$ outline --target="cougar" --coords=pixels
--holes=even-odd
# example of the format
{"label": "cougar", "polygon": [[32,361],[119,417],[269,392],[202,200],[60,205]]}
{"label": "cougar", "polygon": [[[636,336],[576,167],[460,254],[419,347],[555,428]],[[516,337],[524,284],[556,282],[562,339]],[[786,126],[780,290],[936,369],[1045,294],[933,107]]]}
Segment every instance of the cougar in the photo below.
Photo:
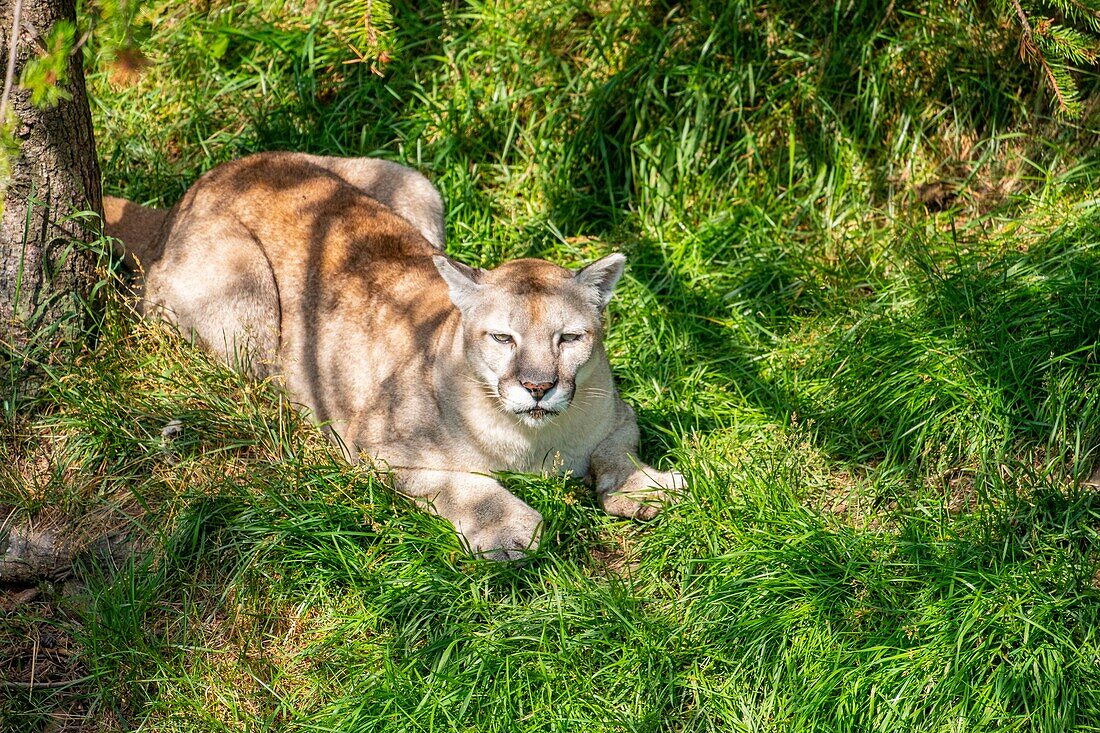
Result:
{"label": "cougar", "polygon": [[604,511],[620,516],[649,520],[684,483],[679,473],[656,470],[640,462],[636,453],[639,434],[633,411],[617,394],[603,343],[603,314],[624,267],[624,255],[614,253],[575,271],[538,259],[520,259],[483,271],[444,256],[443,199],[420,173],[388,161],[265,152],[222,165],[203,175],[171,210],[154,209],[116,198],[105,198],[106,232],[119,241],[125,261],[135,270],[139,312],[164,320],[235,367],[261,377],[272,376],[332,434],[350,460],[368,460],[392,477],[393,488],[451,522],[470,553],[495,560],[517,560],[538,545],[542,515],[506,490],[492,475],[499,472],[567,472],[593,485]]}

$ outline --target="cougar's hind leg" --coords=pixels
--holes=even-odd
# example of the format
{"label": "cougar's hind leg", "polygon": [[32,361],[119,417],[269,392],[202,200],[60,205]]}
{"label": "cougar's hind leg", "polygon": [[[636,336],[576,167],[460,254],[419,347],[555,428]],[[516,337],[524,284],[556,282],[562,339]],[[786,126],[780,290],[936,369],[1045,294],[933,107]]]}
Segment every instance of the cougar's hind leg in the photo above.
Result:
{"label": "cougar's hind leg", "polygon": [[175,323],[184,336],[195,340],[235,369],[263,378],[273,373],[277,359],[281,321],[278,291],[270,264],[257,243],[247,234],[232,231],[220,232],[215,231],[170,242],[164,258],[147,271],[143,313]]}

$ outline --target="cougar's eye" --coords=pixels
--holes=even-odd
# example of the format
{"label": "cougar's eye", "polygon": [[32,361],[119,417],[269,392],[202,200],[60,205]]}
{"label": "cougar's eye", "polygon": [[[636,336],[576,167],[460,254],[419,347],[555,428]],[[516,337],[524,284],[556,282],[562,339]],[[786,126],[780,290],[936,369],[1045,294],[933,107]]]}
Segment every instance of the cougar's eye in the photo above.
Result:
{"label": "cougar's eye", "polygon": [[581,333],[562,333],[559,340],[563,343],[569,343],[577,341],[582,338],[583,334]]}
{"label": "cougar's eye", "polygon": [[493,340],[499,343],[504,344],[509,344],[513,342],[513,338],[511,335],[504,333],[491,333],[490,335]]}

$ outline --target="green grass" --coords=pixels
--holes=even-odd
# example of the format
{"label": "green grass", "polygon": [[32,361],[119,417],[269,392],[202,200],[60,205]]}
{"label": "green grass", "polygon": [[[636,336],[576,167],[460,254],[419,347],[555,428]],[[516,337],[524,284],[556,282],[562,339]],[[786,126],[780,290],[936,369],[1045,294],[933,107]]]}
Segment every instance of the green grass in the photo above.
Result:
{"label": "green grass", "polygon": [[[6,610],[0,633],[15,652],[4,670],[25,680],[33,650],[55,679],[91,678],[69,689],[0,690],[0,728],[42,731],[52,719],[90,730],[221,731],[1100,731],[1100,495],[1090,483],[1100,444],[1100,165],[1095,72],[1081,75],[1090,116],[1071,124],[1054,121],[1035,75],[1019,61],[1013,21],[970,3],[528,2],[394,5],[393,59],[379,78],[323,33],[323,6],[212,2],[203,11],[165,0],[141,11],[132,32],[154,64],[133,86],[111,86],[105,50],[89,48],[90,81],[106,190],[148,203],[170,205],[203,170],[243,154],[272,149],[389,157],[425,170],[447,199],[449,252],[485,267],[513,257],[541,256],[572,267],[615,249],[628,254],[629,271],[611,307],[609,349],[621,392],[639,413],[644,458],[677,465],[690,479],[683,501],[646,526],[605,517],[581,485],[543,476],[502,477],[548,519],[544,543],[524,566],[489,565],[464,556],[450,527],[395,496],[369,472],[342,464],[336,452],[270,385],[250,383],[112,302],[97,346],[52,374],[45,394],[7,419],[0,442],[0,503],[93,537],[105,527],[132,527],[139,550],[129,562],[88,562],[75,589],[43,584],[39,600]],[[183,434],[167,447],[160,432],[169,419],[183,419]],[[26,639],[60,637],[68,656]],[[926,207],[933,182],[952,194]]]}

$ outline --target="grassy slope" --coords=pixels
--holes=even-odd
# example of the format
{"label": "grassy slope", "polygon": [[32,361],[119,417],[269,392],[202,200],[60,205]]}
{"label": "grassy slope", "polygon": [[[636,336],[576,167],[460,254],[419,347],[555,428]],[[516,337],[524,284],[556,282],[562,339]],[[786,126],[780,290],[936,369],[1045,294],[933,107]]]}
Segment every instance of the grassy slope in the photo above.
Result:
{"label": "grassy slope", "polygon": [[[623,395],[638,408],[646,457],[678,464],[692,482],[684,501],[647,527],[605,518],[577,484],[523,475],[505,480],[548,517],[547,539],[535,560],[520,568],[468,562],[448,527],[396,499],[369,474],[344,465],[271,388],[244,382],[168,336],[111,311],[100,346],[57,379],[43,412],[11,423],[9,444],[66,436],[3,469],[25,482],[9,496],[25,511],[81,516],[84,527],[129,516],[149,532],[151,552],[121,569],[89,572],[89,596],[61,602],[43,623],[72,639],[72,671],[95,679],[73,690],[10,694],[0,709],[16,730],[41,728],[50,712],[78,712],[106,728],[164,730],[760,730],[1100,730],[1099,498],[1080,481],[1092,471],[1099,439],[1100,211],[1095,207],[1097,118],[1073,126],[1048,121],[1009,30],[965,4],[837,3],[592,4],[544,1],[396,11],[395,55],[381,79],[316,39],[294,6],[222,6],[194,15],[185,3],[154,4],[136,32],[155,64],[139,83],[122,89],[91,80],[107,190],[169,205],[202,170],[248,152],[278,148],[394,158],[426,170],[448,200],[449,251],[475,265],[531,254],[574,266],[616,248],[628,254],[631,271],[612,306],[610,348]],[[925,207],[935,181],[958,194],[944,214]],[[159,432],[172,417],[186,428],[168,455]],[[33,607],[8,620],[32,624]]]}

